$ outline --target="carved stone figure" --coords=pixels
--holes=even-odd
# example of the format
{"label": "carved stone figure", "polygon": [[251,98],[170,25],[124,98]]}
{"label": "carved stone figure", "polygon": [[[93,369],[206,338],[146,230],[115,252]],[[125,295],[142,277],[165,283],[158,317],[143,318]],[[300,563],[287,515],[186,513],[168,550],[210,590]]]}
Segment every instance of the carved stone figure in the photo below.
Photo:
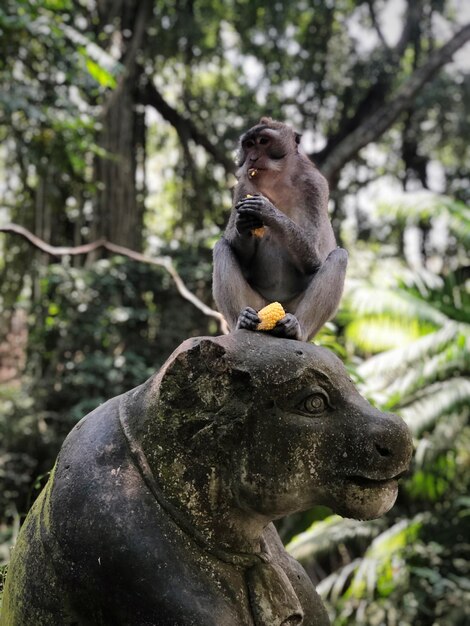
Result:
{"label": "carved stone figure", "polygon": [[110,400],[83,419],[67,437],[47,486],[28,515],[12,557],[5,590],[1,626],[89,625],[232,626],[328,625],[328,616],[304,569],[286,553],[271,521],[321,502],[342,515],[365,519],[380,516],[393,506],[397,492],[397,480],[408,467],[413,449],[409,432],[400,418],[379,412],[359,395],[341,362],[327,350],[305,343],[241,330],[225,337],[187,339],[152,378],[136,389]]}

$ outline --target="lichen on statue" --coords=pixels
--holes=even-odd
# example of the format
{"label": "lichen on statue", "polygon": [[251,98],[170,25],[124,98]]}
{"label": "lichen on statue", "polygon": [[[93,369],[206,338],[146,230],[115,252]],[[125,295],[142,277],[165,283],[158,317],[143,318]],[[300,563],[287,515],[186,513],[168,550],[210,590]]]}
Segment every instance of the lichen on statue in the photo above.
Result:
{"label": "lichen on statue", "polygon": [[380,516],[395,503],[398,477],[407,469],[411,456],[411,437],[401,419],[377,411],[359,395],[341,362],[331,352],[310,344],[242,330],[223,337],[190,339],[182,344],[155,375],[139,387],[107,402],[83,419],[68,436],[59,455],[54,474],[28,516],[13,554],[7,581],[0,625],[55,624],[131,625],[270,626],[295,624],[322,626],[329,623],[325,609],[304,570],[284,549],[271,521],[321,503],[343,515],[365,519]]}

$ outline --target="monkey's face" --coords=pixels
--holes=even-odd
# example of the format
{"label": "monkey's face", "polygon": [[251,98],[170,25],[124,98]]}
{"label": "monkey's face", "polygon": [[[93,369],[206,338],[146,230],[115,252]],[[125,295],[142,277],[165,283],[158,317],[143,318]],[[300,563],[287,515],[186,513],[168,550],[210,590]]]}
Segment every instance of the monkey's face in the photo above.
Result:
{"label": "monkey's face", "polygon": [[246,178],[255,183],[267,176],[272,176],[283,171],[287,159],[298,152],[298,144],[300,140],[300,135],[296,133],[288,126],[282,123],[273,121],[269,118],[262,118],[258,124],[250,129],[241,137],[238,158],[239,169],[237,173],[239,178]]}

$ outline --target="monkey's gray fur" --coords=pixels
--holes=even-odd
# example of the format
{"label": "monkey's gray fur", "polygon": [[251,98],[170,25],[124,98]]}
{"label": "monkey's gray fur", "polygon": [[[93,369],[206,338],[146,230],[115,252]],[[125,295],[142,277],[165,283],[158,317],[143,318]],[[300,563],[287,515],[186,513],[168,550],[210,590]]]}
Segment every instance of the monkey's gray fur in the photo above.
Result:
{"label": "monkey's gray fur", "polygon": [[[335,313],[342,294],[347,263],[347,252],[337,246],[328,214],[328,183],[307,156],[298,150],[300,135],[285,124],[263,116],[259,123],[245,133],[240,139],[238,183],[235,189],[233,207],[225,233],[214,249],[213,293],[216,304],[225,317],[231,329],[240,328],[255,330],[260,320],[256,312],[271,302],[279,301],[287,313],[271,332],[276,335],[305,341],[311,339]],[[263,237],[256,237],[251,231],[264,226]]]}

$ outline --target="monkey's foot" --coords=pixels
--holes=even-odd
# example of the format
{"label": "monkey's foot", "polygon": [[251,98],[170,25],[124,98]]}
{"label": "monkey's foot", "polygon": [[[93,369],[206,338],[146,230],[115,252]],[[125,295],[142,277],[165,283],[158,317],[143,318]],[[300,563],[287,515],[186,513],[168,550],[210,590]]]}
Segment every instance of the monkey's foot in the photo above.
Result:
{"label": "monkey's foot", "polygon": [[261,321],[257,313],[252,307],[247,307],[242,310],[237,321],[236,328],[237,329],[255,330],[260,322]]}
{"label": "monkey's foot", "polygon": [[297,340],[301,340],[302,334],[300,324],[297,318],[291,313],[287,313],[282,319],[278,321],[276,325],[270,332],[277,337],[280,337]]}

